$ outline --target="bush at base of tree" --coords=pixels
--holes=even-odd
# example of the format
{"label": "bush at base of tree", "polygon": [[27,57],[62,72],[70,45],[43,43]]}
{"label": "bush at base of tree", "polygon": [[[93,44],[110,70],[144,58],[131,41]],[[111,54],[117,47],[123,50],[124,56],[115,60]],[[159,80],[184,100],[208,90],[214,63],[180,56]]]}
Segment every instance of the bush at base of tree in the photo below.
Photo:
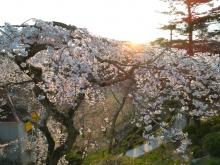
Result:
{"label": "bush at base of tree", "polygon": [[210,128],[211,132],[216,132],[220,131],[220,125],[218,124],[216,125],[215,125]]}
{"label": "bush at base of tree", "polygon": [[69,163],[71,165],[81,165],[83,161],[81,152],[78,151],[78,153],[77,151],[75,155],[72,151],[69,151],[66,156],[65,158]]}
{"label": "bush at base of tree", "polygon": [[191,141],[193,145],[199,145],[199,139],[194,135],[189,135],[188,137]]}
{"label": "bush at base of tree", "polygon": [[192,149],[193,155],[195,158],[200,158],[204,156],[203,150],[200,148],[202,147],[200,147],[196,145],[196,147],[195,145]]}
{"label": "bush at base of tree", "polygon": [[215,156],[219,156],[220,154],[220,132],[214,132],[216,133],[211,133],[206,135],[203,139],[203,148],[207,150],[208,151],[210,155]]}
{"label": "bush at base of tree", "polygon": [[190,135],[195,135],[196,133],[196,131],[197,127],[193,125],[189,125],[189,126],[184,127],[182,131],[185,133],[186,132]]}
{"label": "bush at base of tree", "polygon": [[203,123],[202,123],[198,131],[197,132],[198,137],[202,138],[203,137],[207,134],[211,132],[210,128],[213,126],[212,122],[208,121]]}

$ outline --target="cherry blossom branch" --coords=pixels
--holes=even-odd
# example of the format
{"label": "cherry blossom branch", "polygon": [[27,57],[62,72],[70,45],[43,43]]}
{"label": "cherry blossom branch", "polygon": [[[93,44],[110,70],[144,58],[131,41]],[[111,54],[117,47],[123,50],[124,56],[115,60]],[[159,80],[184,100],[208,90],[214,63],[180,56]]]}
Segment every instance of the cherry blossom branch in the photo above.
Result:
{"label": "cherry blossom branch", "polygon": [[112,89],[110,89],[111,92],[114,98],[118,103],[119,105],[120,103],[120,102],[116,96]]}

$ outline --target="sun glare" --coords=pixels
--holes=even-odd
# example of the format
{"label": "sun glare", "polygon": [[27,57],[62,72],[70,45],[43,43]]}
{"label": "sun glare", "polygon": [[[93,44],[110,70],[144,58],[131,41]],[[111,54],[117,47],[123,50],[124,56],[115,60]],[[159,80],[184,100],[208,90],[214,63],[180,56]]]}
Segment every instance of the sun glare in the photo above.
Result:
{"label": "sun glare", "polygon": [[[124,29],[124,33],[120,35],[124,35],[124,38],[128,38],[128,40],[134,44],[138,44],[149,43],[149,42],[154,40],[160,36],[160,31],[156,28],[160,27],[160,23],[162,23],[168,18],[162,14],[157,13],[156,10],[161,11],[165,10],[159,1],[148,1],[144,0],[146,1],[140,1],[139,4],[128,4],[137,10],[135,12],[131,12],[128,16],[129,19],[125,20],[126,21],[122,24],[126,24],[128,25],[126,29]],[[133,22],[130,21],[132,20]]]}
{"label": "sun glare", "polygon": [[[32,4],[30,1],[26,0],[25,1],[13,2],[14,5],[12,6],[7,2],[3,3],[4,8],[0,11],[1,15],[8,12],[8,8],[12,11],[17,13],[16,18],[12,15],[7,15],[4,17],[0,18],[0,24],[3,25],[5,21],[14,24],[20,24],[29,19],[34,18],[41,19],[45,21],[57,21],[83,28],[87,28],[91,32],[96,35],[113,39],[126,41],[130,41],[134,43],[146,43],[155,40],[159,35],[156,28],[159,27],[159,23],[163,23],[164,21],[162,14],[155,13],[155,10],[164,11],[164,6],[160,4],[159,0],[136,0],[138,1],[130,0],[105,0],[107,1],[100,0],[96,0],[92,1],[88,0],[74,0],[74,3],[70,0],[66,0],[64,5],[62,5],[62,1],[54,3],[50,0],[45,1],[41,0],[36,5],[34,9],[30,11],[27,16],[25,8],[31,8]],[[52,10],[48,11],[48,8],[42,8],[42,2],[45,7],[45,3],[49,5]],[[62,6],[62,12],[57,12],[55,11],[60,10],[60,6]],[[41,7],[41,13],[37,10]],[[73,11],[72,8],[74,4],[74,9]],[[84,12],[81,11],[82,8]]]}

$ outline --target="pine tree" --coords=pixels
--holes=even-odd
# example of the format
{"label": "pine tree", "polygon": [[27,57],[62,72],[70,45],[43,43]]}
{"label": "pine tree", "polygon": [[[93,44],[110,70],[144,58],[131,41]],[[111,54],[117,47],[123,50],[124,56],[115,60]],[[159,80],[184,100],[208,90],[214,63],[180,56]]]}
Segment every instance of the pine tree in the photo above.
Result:
{"label": "pine tree", "polygon": [[[207,24],[208,25],[215,20],[218,20],[219,14],[219,7],[216,7],[216,3],[215,5],[216,0],[159,0],[164,2],[169,3],[169,11],[161,12],[162,14],[166,14],[171,16],[171,19],[168,26],[167,24],[159,29],[168,30],[175,30],[182,36],[187,36],[187,51],[189,55],[193,55],[194,53],[194,49],[195,39],[198,39],[201,32],[206,33],[208,28]],[[171,29],[166,27],[171,27],[171,25],[176,27]],[[172,35],[171,38],[172,40]]]}

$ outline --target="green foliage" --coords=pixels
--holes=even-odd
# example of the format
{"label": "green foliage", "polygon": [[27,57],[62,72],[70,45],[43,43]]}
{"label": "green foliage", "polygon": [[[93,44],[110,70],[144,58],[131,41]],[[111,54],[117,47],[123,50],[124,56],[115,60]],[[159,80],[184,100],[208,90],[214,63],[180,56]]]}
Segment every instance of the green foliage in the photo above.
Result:
{"label": "green foliage", "polygon": [[201,123],[201,125],[199,129],[198,130],[197,135],[201,138],[205,136],[205,135],[209,133],[214,132],[220,131],[220,115],[218,116],[213,117],[205,122]]}
{"label": "green foliage", "polygon": [[[133,134],[132,135],[128,135],[126,138],[122,143],[122,148],[127,149],[131,149],[138,145],[138,146],[142,144],[143,144],[143,142],[145,139],[140,135],[139,134],[135,135],[131,141],[129,140],[132,138]],[[129,147],[128,145],[129,143]]]}
{"label": "green foliage", "polygon": [[68,164],[77,165],[81,165],[83,161],[82,156],[82,154],[74,154],[71,149],[66,155],[65,159],[70,163]]}
{"label": "green foliage", "polygon": [[191,141],[193,145],[198,145],[199,143],[199,139],[194,135],[188,135],[188,137]]}
{"label": "green foliage", "polygon": [[220,131],[220,124],[218,124],[213,126],[210,128],[211,133],[212,132],[216,132]]}
{"label": "green foliage", "polygon": [[203,149],[202,151],[201,147],[196,145],[196,147],[195,145],[192,149],[193,155],[195,158],[200,158],[204,156]]}
{"label": "green foliage", "polygon": [[196,131],[197,127],[193,125],[188,125],[190,126],[185,126],[182,131],[185,133],[187,132],[189,135],[195,135],[196,133]]}
{"label": "green foliage", "polygon": [[32,161],[30,161],[30,163],[29,161],[27,165],[34,165],[36,164]]}
{"label": "green foliage", "polygon": [[220,132],[213,132],[215,133],[210,133],[206,135],[203,139],[203,148],[207,150],[210,154],[210,155],[215,156],[219,156],[220,154]]}
{"label": "green foliage", "polygon": [[83,153],[82,151],[78,150],[78,152],[77,150],[75,154],[80,155],[84,154]]}
{"label": "green foliage", "polygon": [[140,160],[133,158],[125,156],[110,156],[105,158],[100,162],[96,163],[96,165],[129,165],[140,164]]}
{"label": "green foliage", "polygon": [[95,164],[95,162],[99,162],[101,161],[108,156],[107,152],[108,154],[107,148],[104,148],[97,151],[93,152],[92,152],[87,155],[84,160],[83,165],[86,165]]}
{"label": "green foliage", "polygon": [[165,143],[161,143],[159,147],[160,147],[164,149],[166,148],[164,144]]}
{"label": "green foliage", "polygon": [[211,121],[213,125],[216,125],[220,123],[220,115],[216,116],[215,116],[208,120],[210,123]]}
{"label": "green foliage", "polygon": [[207,165],[219,165],[219,161],[211,159],[207,162]]}
{"label": "green foliage", "polygon": [[194,165],[219,165],[220,163],[220,158],[214,157],[209,156],[209,157],[204,158],[202,159],[197,163]]}
{"label": "green foliage", "polygon": [[149,160],[152,161],[161,160],[161,159],[163,156],[158,152],[151,152],[147,154]]}
{"label": "green foliage", "polygon": [[187,164],[187,162],[182,160],[175,160],[172,158],[170,156],[167,151],[166,151],[162,148],[158,149],[157,149],[145,154],[145,155],[142,156],[137,159],[140,159],[141,160],[141,164],[139,165],[172,165],[176,164],[177,165],[181,165],[185,163]]}
{"label": "green foliage", "polygon": [[206,122],[202,123],[201,124],[201,125],[197,132],[197,136],[201,138],[205,136],[207,134],[211,132],[210,128],[213,126],[213,123],[209,121]]}
{"label": "green foliage", "polygon": [[[127,136],[132,135],[140,128],[135,126],[133,127],[132,128],[132,129],[127,132]],[[138,135],[142,135],[143,133],[144,128],[141,128],[137,133]]]}
{"label": "green foliage", "polygon": [[[122,146],[120,152],[124,152],[124,149],[131,149],[138,145],[139,145],[143,144],[144,140],[145,140],[142,135],[143,133],[144,128],[141,128],[136,134],[136,132],[139,128],[135,126],[136,127],[134,127],[130,130],[127,132],[125,140],[122,142]],[[135,135],[133,138],[134,133]],[[132,141],[131,139],[132,137]],[[129,147],[128,145],[129,143]]]}
{"label": "green foliage", "polygon": [[169,123],[171,121],[172,117],[171,115],[166,118],[166,122]]}

